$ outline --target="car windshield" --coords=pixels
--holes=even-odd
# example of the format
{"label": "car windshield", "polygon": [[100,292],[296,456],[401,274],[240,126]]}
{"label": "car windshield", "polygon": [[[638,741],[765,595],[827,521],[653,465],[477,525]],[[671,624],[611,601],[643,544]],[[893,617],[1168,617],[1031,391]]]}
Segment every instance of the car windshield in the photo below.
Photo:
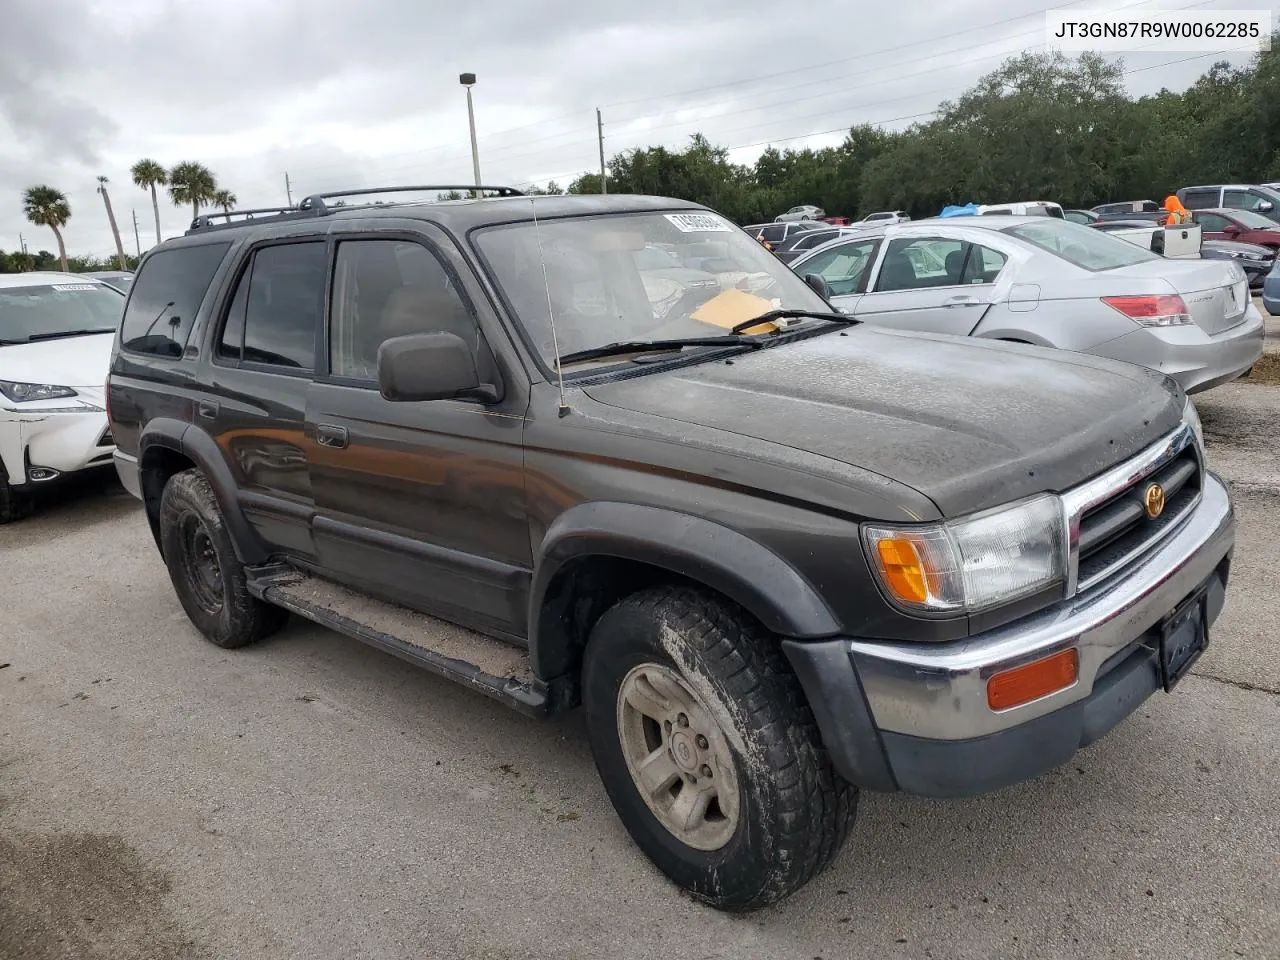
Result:
{"label": "car windshield", "polygon": [[[500,225],[476,231],[476,243],[489,271],[534,348],[549,367],[555,367],[555,353],[548,304],[554,309],[555,335],[561,356],[621,341],[646,341],[728,334],[735,325],[776,308],[830,312],[830,307],[777,258],[724,218],[706,211],[609,215]],[[673,274],[647,270],[651,249],[655,247],[671,254],[671,265],[683,268]],[[747,332],[752,335],[777,329],[768,323]]]}
{"label": "car windshield", "polygon": [[1103,271],[1158,259],[1158,256],[1134,244],[1089,227],[1056,218],[1043,217],[1030,219],[1025,223],[1005,228],[1003,232],[1024,240],[1077,266],[1090,271]]}
{"label": "car windshield", "polygon": [[1231,217],[1246,227],[1254,229],[1277,229],[1277,223],[1263,215],[1250,211],[1237,210],[1231,212]]}
{"label": "car windshield", "polygon": [[68,281],[13,287],[0,287],[0,343],[8,344],[82,333],[113,333],[119,323],[125,298],[123,294],[101,283]]}

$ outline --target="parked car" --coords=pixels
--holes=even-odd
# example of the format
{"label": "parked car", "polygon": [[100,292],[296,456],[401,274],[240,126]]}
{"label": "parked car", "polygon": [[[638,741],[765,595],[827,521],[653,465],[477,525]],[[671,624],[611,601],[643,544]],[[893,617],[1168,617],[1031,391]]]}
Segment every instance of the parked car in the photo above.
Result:
{"label": "parked car", "polygon": [[899,210],[894,211],[884,211],[869,213],[858,222],[870,224],[906,222],[911,219],[905,211]]}
{"label": "parked car", "polygon": [[1100,218],[1098,214],[1090,210],[1074,209],[1064,210],[1064,219],[1077,223],[1085,225],[1091,224],[1098,221]]}
{"label": "parked car", "polygon": [[127,292],[129,286],[133,278],[133,273],[128,271],[102,271],[82,274],[100,281],[123,293]]}
{"label": "parked car", "polygon": [[1274,317],[1280,316],[1280,265],[1280,257],[1272,263],[1271,269],[1263,280],[1262,297],[1264,307],[1269,314]]}
{"label": "parked car", "polygon": [[1020,202],[978,205],[976,211],[977,215],[1006,215],[1050,217],[1064,219],[1065,215],[1061,205],[1051,201],[1024,201]]}
{"label": "parked car", "polygon": [[1104,204],[1093,207],[1091,212],[1097,214],[1099,219],[1107,220],[1111,219],[1118,220],[1147,219],[1156,221],[1162,224],[1167,221],[1169,214],[1161,205],[1151,200],[1139,200]]}
{"label": "parked car", "polygon": [[827,215],[819,219],[824,223],[835,226],[847,226],[852,222],[848,216],[841,216]]}
{"label": "parked car", "polygon": [[104,410],[103,394],[113,335],[125,300],[120,291],[82,275],[51,272],[0,274],[0,525],[20,519],[32,513],[36,488],[91,468],[111,466],[114,447]]}
{"label": "parked car", "polygon": [[785,213],[777,216],[774,222],[807,221],[820,221],[825,215],[825,211],[820,207],[812,205],[801,205],[792,208]]}
{"label": "parked car", "polygon": [[1144,365],[1171,376],[1190,394],[1240,377],[1262,353],[1263,323],[1249,295],[1245,274],[1237,263],[1203,259],[1169,260],[1093,228],[1042,217],[973,217],[899,225],[826,244],[790,264],[799,275],[817,274],[825,283],[834,305],[863,321],[897,328],[1030,343],[1078,351]]}
{"label": "parked car", "polygon": [[766,224],[752,225],[743,228],[755,239],[764,241],[770,245],[770,249],[774,249],[799,233],[812,230],[826,230],[828,226],[820,221],[805,220],[780,223],[775,222]]}
{"label": "parked car", "polygon": [[1200,224],[1206,238],[1218,240],[1231,240],[1263,246],[1274,251],[1280,247],[1280,223],[1253,211],[1229,209],[1193,210],[1192,217],[1194,222]]}
{"label": "parked car", "polygon": [[[237,648],[281,629],[288,610],[368,642],[533,716],[585,707],[585,731],[608,795],[637,845],[677,884],[720,908],[751,909],[789,895],[833,861],[854,820],[858,787],[948,797],[993,789],[1055,768],[1191,668],[1223,606],[1235,528],[1228,490],[1206,467],[1195,407],[1167,377],[1126,364],[1017,345],[892,331],[833,312],[818,294],[727,220],[690,202],[628,195],[522,197],[505,188],[486,201],[332,206],[333,194],[308,197],[298,210],[215,226],[205,217],[143,258],[117,335],[108,387],[120,478],[140,501],[183,610],[213,644]],[[629,250],[708,246],[767,284],[753,294],[736,288],[655,318]]]}
{"label": "parked car", "polygon": [[1271,269],[1276,255],[1276,251],[1259,245],[1232,241],[1211,239],[1202,241],[1201,257],[1207,259],[1230,259],[1238,263],[1245,273],[1251,289],[1260,288]]}
{"label": "parked car", "polygon": [[1098,220],[1087,226],[1140,246],[1162,256],[1175,259],[1200,258],[1203,241],[1202,229],[1197,223],[1163,225],[1153,220]]}
{"label": "parked car", "polygon": [[1252,211],[1280,223],[1280,191],[1264,185],[1231,184],[1227,185],[1184,187],[1175,192],[1178,199],[1189,211],[1224,209]]}
{"label": "parked car", "polygon": [[852,235],[858,231],[850,228],[834,228],[832,229],[818,229],[798,232],[779,244],[774,246],[773,251],[776,256],[786,264],[802,255],[807,251],[839,237]]}

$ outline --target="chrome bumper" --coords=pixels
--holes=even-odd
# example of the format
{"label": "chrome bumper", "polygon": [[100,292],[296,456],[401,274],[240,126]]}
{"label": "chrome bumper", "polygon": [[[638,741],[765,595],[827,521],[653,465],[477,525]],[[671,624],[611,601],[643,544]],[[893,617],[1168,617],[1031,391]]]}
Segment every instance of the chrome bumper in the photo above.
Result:
{"label": "chrome bumper", "polygon": [[[883,731],[937,740],[969,739],[1007,730],[1089,697],[1104,665],[1154,627],[1215,571],[1234,546],[1234,514],[1228,491],[1217,477],[1206,473],[1201,500],[1180,527],[1143,558],[1112,579],[1041,612],[978,636],[946,644],[851,642],[850,649],[876,727]],[[1079,651],[1079,677],[1074,685],[1032,702],[998,713],[987,706],[986,682],[993,674],[1072,647]]]}

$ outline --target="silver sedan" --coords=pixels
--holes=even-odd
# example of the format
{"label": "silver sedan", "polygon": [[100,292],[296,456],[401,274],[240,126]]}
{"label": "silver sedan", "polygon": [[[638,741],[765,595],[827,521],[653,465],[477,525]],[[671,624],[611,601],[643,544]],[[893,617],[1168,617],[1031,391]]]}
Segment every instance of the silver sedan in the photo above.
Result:
{"label": "silver sedan", "polygon": [[1150,367],[1171,376],[1190,394],[1241,377],[1263,353],[1264,321],[1250,298],[1247,279],[1237,263],[1221,260],[1165,259],[1135,245],[1078,224],[1045,217],[989,216],[978,218],[920,221],[861,231],[857,236],[825,243],[789,264],[794,271],[826,292],[833,306],[870,324],[1020,342],[1104,356]]}

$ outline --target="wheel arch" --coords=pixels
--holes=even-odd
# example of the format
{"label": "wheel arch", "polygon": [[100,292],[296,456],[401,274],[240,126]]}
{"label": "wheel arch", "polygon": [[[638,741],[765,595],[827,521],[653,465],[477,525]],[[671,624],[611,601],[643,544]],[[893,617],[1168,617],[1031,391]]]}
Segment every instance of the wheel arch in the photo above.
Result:
{"label": "wheel arch", "polygon": [[682,582],[709,590],[736,604],[777,636],[817,638],[839,634],[840,625],[813,585],[776,553],[735,530],[706,519],[664,509],[624,503],[598,502],[576,506],[563,514],[549,527],[540,549],[530,594],[530,655],[535,674],[554,687],[558,681],[570,691],[569,700],[576,702],[577,674],[590,629],[601,614],[621,598],[658,582]]}
{"label": "wheel arch", "polygon": [[262,563],[267,559],[266,550],[239,506],[234,479],[216,443],[208,433],[184,422],[168,418],[160,418],[150,422],[141,434],[139,442],[139,476],[146,515],[158,548],[160,544],[159,520],[161,499],[165,486],[173,475],[187,469],[199,469],[213,489],[239,560],[246,564]]}

